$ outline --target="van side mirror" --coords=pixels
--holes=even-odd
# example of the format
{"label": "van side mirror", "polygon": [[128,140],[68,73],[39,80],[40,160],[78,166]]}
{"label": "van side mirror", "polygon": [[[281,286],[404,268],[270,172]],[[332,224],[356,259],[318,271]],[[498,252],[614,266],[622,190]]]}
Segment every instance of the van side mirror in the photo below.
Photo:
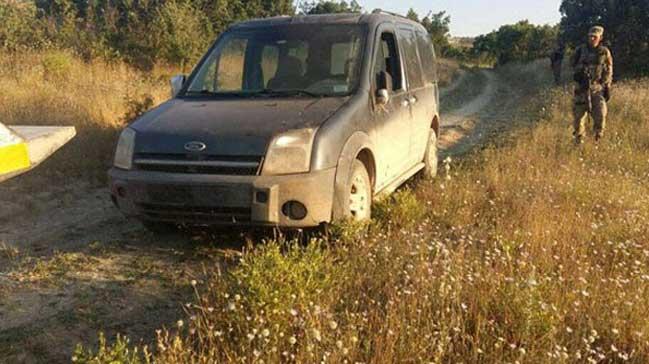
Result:
{"label": "van side mirror", "polygon": [[172,77],[170,81],[171,89],[171,96],[172,98],[176,97],[182,88],[184,84],[186,79],[186,75],[177,75]]}
{"label": "van side mirror", "polygon": [[391,75],[385,71],[381,71],[377,76],[377,89],[376,100],[379,105],[385,105],[389,102],[390,96],[390,92],[393,88]]}

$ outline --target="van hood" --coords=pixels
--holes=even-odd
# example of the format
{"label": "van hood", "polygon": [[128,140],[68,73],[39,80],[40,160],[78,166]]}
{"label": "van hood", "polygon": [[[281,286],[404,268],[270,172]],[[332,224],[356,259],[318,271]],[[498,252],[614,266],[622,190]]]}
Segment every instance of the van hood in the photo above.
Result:
{"label": "van hood", "polygon": [[207,147],[201,154],[227,156],[262,156],[266,153],[267,147],[274,136],[289,130],[305,128],[316,128],[322,124],[347,101],[349,97],[329,97],[317,99],[295,98],[286,99],[264,98],[227,100],[183,99],[173,99],[148,112],[130,126],[137,132],[135,153],[169,154],[186,154],[185,145],[190,142],[196,141],[204,143]]}

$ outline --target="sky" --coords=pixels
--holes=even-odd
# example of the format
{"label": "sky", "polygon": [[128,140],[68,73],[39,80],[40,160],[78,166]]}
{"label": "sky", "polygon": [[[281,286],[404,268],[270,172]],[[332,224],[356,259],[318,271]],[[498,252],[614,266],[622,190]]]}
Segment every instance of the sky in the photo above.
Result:
{"label": "sky", "polygon": [[557,24],[560,20],[559,6],[562,0],[419,0],[397,1],[393,0],[360,0],[359,2],[367,12],[377,8],[405,14],[411,6],[422,17],[430,11],[437,12],[444,10],[451,15],[451,36],[475,36],[487,33],[498,28],[502,25],[515,23],[521,20],[527,19],[534,24]]}

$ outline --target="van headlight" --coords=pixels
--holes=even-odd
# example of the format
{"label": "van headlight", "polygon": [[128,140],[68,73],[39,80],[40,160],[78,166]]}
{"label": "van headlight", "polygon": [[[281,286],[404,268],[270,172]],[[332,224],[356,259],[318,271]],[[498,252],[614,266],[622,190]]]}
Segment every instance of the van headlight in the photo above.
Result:
{"label": "van headlight", "polygon": [[270,145],[264,163],[262,175],[275,175],[305,173],[309,172],[313,142],[315,133],[315,129],[300,129],[290,131],[282,134],[274,138]]}
{"label": "van headlight", "polygon": [[121,134],[118,141],[115,154],[114,161],[114,166],[121,169],[130,170],[132,166],[136,134],[134,130],[130,128],[126,128]]}

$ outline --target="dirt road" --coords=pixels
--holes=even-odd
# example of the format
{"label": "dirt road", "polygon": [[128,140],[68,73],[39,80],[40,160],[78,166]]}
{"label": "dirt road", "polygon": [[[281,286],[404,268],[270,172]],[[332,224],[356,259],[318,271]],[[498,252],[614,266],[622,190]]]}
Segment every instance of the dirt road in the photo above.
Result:
{"label": "dirt road", "polygon": [[[0,186],[0,363],[66,362],[77,342],[93,345],[100,330],[110,337],[119,331],[132,339],[150,341],[156,328],[172,325],[182,314],[181,303],[191,300],[192,292],[189,281],[201,277],[203,265],[225,264],[225,257],[237,256],[247,237],[236,233],[226,235],[201,232],[157,238],[144,230],[139,224],[128,221],[111,205],[107,189],[77,182],[64,186],[46,188],[42,192],[26,194],[18,179]],[[449,89],[443,91],[443,101],[452,106],[444,112],[440,145],[444,156],[460,154],[477,143],[487,134],[505,125],[509,117],[507,110],[515,98],[493,70],[466,71]]]}

